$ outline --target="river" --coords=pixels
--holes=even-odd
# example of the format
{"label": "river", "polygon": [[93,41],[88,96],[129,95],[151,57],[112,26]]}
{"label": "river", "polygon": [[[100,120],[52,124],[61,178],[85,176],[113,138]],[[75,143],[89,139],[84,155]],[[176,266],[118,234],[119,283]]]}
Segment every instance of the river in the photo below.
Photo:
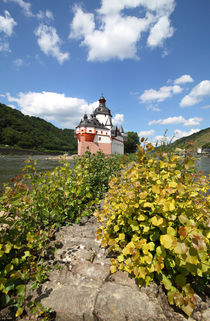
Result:
{"label": "river", "polygon": [[[7,155],[3,156],[0,156],[0,189],[2,189],[3,183],[9,182],[11,178],[13,178],[17,173],[18,175],[21,173],[21,169],[26,166],[25,161],[25,160],[29,159],[30,156],[26,155],[22,155],[14,156]],[[52,159],[48,159],[48,155],[34,155],[33,154],[32,159],[37,161],[37,163],[36,168],[37,166],[38,171],[48,170],[52,170],[57,166],[60,164],[58,160]],[[198,170],[202,170],[204,175],[206,175],[210,174],[210,157],[202,157],[198,159],[197,164]]]}
{"label": "river", "polygon": [[31,157],[32,159],[37,161],[37,163],[36,167],[38,171],[51,170],[52,170],[57,166],[60,164],[58,160],[54,159],[49,159],[47,158],[51,156],[43,155],[32,155],[34,156],[24,155],[7,155],[3,156],[0,156],[0,189],[1,189],[4,183],[9,182],[17,173],[17,175],[21,174],[21,171],[26,165],[25,161],[29,159]]}

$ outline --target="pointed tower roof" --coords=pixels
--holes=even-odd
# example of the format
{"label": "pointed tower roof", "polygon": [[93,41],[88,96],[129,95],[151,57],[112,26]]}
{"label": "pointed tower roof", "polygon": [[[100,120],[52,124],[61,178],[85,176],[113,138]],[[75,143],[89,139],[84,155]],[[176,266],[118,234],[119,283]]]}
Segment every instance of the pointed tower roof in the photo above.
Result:
{"label": "pointed tower roof", "polygon": [[99,100],[99,105],[95,110],[93,114],[95,116],[99,114],[103,114],[108,115],[112,117],[110,110],[106,105],[106,98],[105,100],[104,96],[101,96]]}

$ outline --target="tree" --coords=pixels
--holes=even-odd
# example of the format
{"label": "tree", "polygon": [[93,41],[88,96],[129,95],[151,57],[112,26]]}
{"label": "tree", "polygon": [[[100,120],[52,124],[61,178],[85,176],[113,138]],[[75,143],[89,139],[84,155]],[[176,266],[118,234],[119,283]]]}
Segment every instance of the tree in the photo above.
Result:
{"label": "tree", "polygon": [[127,141],[125,143],[125,153],[135,153],[137,148],[137,146],[139,143],[139,137],[137,133],[135,132],[127,132]]}

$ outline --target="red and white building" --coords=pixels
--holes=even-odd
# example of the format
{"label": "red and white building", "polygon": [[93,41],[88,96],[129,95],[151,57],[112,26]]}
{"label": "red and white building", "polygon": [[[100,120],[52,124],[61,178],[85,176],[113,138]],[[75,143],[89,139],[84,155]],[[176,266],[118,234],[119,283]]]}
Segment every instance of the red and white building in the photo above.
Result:
{"label": "red and white building", "polygon": [[106,100],[102,95],[99,101],[99,106],[94,110],[89,119],[86,113],[76,128],[75,132],[78,142],[78,155],[82,155],[88,150],[92,153],[96,153],[97,151],[101,151],[105,154],[124,154],[124,143],[127,137],[123,130],[121,125],[119,130],[118,127],[112,125],[112,116],[110,110],[106,105]]}

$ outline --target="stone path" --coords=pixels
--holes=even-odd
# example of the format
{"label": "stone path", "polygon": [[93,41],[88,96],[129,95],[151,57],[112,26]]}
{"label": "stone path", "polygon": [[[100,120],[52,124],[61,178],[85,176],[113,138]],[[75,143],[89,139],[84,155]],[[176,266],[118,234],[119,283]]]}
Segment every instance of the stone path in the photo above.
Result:
{"label": "stone path", "polygon": [[62,248],[58,249],[55,259],[60,263],[62,269],[53,271],[50,275],[50,280],[42,285],[38,292],[43,305],[52,308],[56,313],[56,321],[181,321],[188,320],[205,321],[210,320],[210,313],[207,302],[202,301],[197,295],[198,303],[191,318],[188,318],[180,312],[176,312],[168,303],[162,288],[153,283],[149,286],[140,288],[136,285],[135,280],[129,277],[127,273],[123,272],[118,272],[114,274],[110,275],[110,264],[109,259],[106,255],[105,250],[100,248],[99,243],[95,240],[97,225],[96,221],[93,216],[81,226],[75,224],[69,227],[65,227],[60,230],[56,238],[63,243]]}

